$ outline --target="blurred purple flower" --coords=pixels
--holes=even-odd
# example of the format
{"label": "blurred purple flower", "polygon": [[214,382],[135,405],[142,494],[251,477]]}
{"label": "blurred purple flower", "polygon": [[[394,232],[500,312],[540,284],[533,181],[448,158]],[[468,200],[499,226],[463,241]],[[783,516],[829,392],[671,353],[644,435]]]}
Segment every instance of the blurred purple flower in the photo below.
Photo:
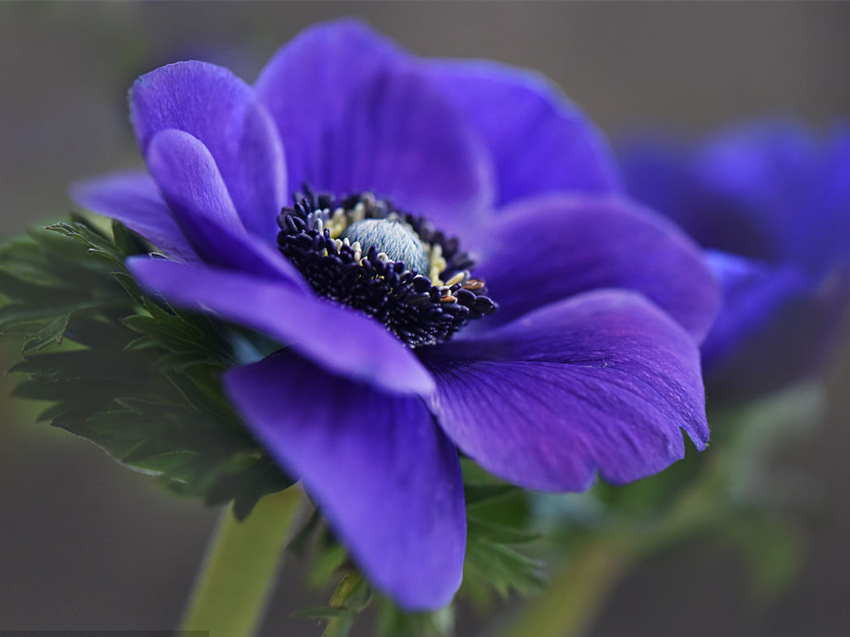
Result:
{"label": "blurred purple flower", "polygon": [[[286,348],[225,374],[226,391],[254,434],[286,471],[299,478],[371,580],[407,609],[431,609],[447,604],[460,584],[467,531],[457,448],[496,475],[527,488],[551,491],[584,490],[598,474],[614,483],[628,482],[663,469],[684,455],[683,429],[701,450],[708,437],[696,341],[705,336],[715,312],[719,292],[695,245],[673,225],[619,195],[617,173],[604,141],[582,114],[545,81],[530,73],[487,62],[417,59],[358,23],[340,22],[310,28],[277,52],[252,88],[223,68],[193,61],[170,65],[143,76],[134,85],[130,100],[133,124],[150,175],[122,174],[78,185],[71,193],[79,204],[117,219],[150,240],[170,259],[133,259],[128,266],[142,287],[178,306],[208,312],[271,336]],[[294,197],[304,183],[323,195]]]}
{"label": "blurred purple flower", "polygon": [[836,126],[824,140],[818,140],[801,125],[788,121],[767,121],[736,126],[713,134],[699,145],[661,135],[634,138],[622,147],[621,157],[629,194],[670,216],[706,249],[707,260],[722,284],[724,299],[720,315],[701,349],[710,396],[735,401],[754,397],[809,376],[821,366],[841,324],[842,313],[850,294],[848,264],[850,257],[850,125]]}

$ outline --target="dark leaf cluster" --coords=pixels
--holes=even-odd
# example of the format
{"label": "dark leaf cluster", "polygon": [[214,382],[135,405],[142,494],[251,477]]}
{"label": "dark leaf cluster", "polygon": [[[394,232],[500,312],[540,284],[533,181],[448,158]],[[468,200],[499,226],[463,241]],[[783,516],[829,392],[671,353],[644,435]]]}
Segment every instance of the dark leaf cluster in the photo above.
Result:
{"label": "dark leaf cluster", "polygon": [[166,486],[177,493],[205,498],[210,505],[234,501],[234,512],[244,518],[263,495],[286,488],[291,483],[249,435],[221,393],[220,373],[233,363],[227,330],[232,329],[201,315],[181,312],[141,294],[123,265],[128,256],[148,253],[153,249],[139,237],[114,221],[108,230],[78,215],[69,220],[15,239],[0,247],[0,292],[6,298],[0,307],[0,332],[23,340],[20,359],[10,370],[17,378],[14,396],[48,403],[38,418],[97,444],[116,460],[133,469],[156,476]]}

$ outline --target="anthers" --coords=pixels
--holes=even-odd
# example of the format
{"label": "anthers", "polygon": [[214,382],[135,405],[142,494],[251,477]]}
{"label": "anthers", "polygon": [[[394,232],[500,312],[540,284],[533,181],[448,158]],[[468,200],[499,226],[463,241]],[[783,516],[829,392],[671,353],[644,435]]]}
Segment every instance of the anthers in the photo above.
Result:
{"label": "anthers", "polygon": [[315,195],[305,186],[305,194],[296,195],[294,205],[283,209],[278,219],[281,230],[278,236],[279,249],[296,266],[319,295],[367,313],[381,322],[410,347],[435,344],[447,340],[470,320],[480,318],[496,311],[497,305],[487,296],[484,282],[469,275],[475,262],[460,249],[458,239],[447,237],[424,218],[397,210],[390,203],[367,192],[346,197],[338,201],[332,195]]}

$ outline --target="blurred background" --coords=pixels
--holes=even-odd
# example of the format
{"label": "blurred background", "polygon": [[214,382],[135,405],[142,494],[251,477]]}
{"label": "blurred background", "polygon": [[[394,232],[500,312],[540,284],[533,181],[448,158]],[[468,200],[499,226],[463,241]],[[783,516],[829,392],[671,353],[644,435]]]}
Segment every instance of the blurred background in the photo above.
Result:
{"label": "blurred background", "polygon": [[[274,50],[311,22],[346,15],[360,16],[414,52],[429,56],[490,58],[538,70],[553,79],[611,136],[652,123],[687,132],[701,133],[727,121],[774,114],[793,114],[820,126],[850,113],[850,3],[380,3],[156,3],[2,3],[0,10],[0,234],[4,238],[71,209],[65,190],[70,181],[118,168],[141,166],[127,117],[126,92],[135,76],[168,62],[191,58],[223,63],[250,82]],[[193,501],[183,501],[157,488],[150,480],[121,468],[92,445],[44,425],[32,425],[33,408],[8,402],[8,379],[0,375],[0,629],[164,629],[175,625],[218,512]],[[643,563],[616,588],[591,636],[834,636],[850,634],[847,574],[850,570],[850,461],[850,397],[844,389],[850,380],[850,359],[845,338],[829,375],[826,416],[814,431],[785,446],[772,462],[803,477],[820,502],[818,515],[799,515],[806,564],[799,578],[778,603],[763,609],[750,602],[741,557],[713,541],[687,543]],[[314,621],[287,618],[293,611],[325,601],[298,591],[298,564],[285,565],[263,635],[310,636],[321,632]],[[465,637],[483,622],[499,620],[464,617],[458,632]]]}

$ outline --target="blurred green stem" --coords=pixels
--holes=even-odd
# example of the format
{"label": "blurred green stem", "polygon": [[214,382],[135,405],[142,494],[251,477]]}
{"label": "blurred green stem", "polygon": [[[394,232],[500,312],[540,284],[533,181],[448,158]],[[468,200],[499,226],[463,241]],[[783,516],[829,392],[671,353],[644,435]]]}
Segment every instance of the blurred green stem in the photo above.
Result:
{"label": "blurred green stem", "polygon": [[208,630],[210,637],[251,637],[256,633],[275,582],[275,576],[281,561],[281,555],[290,535],[304,499],[298,487],[290,487],[284,491],[264,497],[244,522],[237,521],[230,507],[225,508],[209,545],[202,568],[196,581],[181,624],[181,630]]}
{"label": "blurred green stem", "polygon": [[579,637],[585,634],[607,600],[609,594],[620,580],[638,561],[654,551],[719,523],[724,514],[718,488],[718,470],[714,466],[704,473],[701,479],[683,494],[660,523],[650,530],[626,521],[587,539],[576,546],[561,572],[556,575],[545,592],[539,597],[525,604],[504,631],[498,632],[499,637]]}
{"label": "blurred green stem", "polygon": [[554,577],[544,594],[524,606],[502,635],[506,637],[577,637],[584,634],[606,600],[610,591],[631,566],[636,557],[626,544],[612,541],[608,538],[603,537],[582,543],[564,569]]}

